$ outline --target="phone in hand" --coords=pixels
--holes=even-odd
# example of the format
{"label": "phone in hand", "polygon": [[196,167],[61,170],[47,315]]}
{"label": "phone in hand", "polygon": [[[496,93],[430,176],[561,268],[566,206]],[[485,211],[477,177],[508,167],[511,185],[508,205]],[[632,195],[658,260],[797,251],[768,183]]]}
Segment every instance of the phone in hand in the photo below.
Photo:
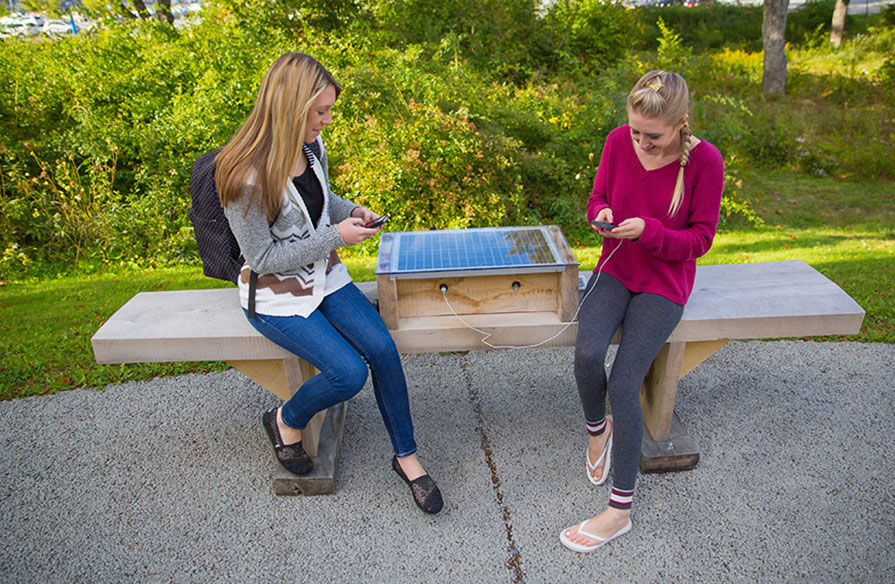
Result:
{"label": "phone in hand", "polygon": [[390,219],[390,215],[387,213],[383,215],[372,221],[365,223],[363,227],[370,228],[377,228],[381,226]]}
{"label": "phone in hand", "polygon": [[606,230],[611,230],[617,226],[609,223],[593,220],[590,225]]}

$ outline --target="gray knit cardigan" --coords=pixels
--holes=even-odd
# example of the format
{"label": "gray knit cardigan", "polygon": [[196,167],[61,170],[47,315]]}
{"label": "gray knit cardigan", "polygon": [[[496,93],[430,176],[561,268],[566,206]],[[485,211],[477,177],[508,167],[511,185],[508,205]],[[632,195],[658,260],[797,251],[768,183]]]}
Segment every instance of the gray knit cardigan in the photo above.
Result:
{"label": "gray knit cardigan", "polygon": [[272,225],[268,223],[266,212],[257,195],[253,204],[249,206],[249,188],[244,196],[225,207],[224,211],[245,260],[239,283],[242,307],[246,309],[248,301],[248,276],[251,269],[259,274],[256,295],[256,313],[278,316],[307,316],[317,308],[323,297],[352,281],[335,250],[346,245],[339,232],[337,224],[346,218],[357,205],[334,194],[329,185],[328,159],[320,136],[316,139],[322,153],[318,159],[305,147],[311,167],[320,183],[324,194],[324,205],[316,230],[303,200],[291,180],[284,187],[282,208]]}

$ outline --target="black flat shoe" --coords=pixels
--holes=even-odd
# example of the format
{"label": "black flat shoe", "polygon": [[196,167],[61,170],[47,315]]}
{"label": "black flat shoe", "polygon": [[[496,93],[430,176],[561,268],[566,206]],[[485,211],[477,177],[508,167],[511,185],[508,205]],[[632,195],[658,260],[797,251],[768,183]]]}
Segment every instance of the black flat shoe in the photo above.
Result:
{"label": "black flat shoe", "polygon": [[273,446],[276,457],[280,464],[289,471],[297,475],[307,475],[313,468],[313,461],[303,449],[301,441],[290,445],[284,445],[277,424],[277,408],[272,408],[264,413],[262,417],[262,423]]}
{"label": "black flat shoe", "polygon": [[431,514],[436,514],[443,508],[443,501],[441,493],[438,487],[434,481],[427,473],[411,481],[407,477],[401,468],[398,462],[397,457],[393,457],[392,466],[394,470],[410,487],[414,501],[419,508],[426,513]]}

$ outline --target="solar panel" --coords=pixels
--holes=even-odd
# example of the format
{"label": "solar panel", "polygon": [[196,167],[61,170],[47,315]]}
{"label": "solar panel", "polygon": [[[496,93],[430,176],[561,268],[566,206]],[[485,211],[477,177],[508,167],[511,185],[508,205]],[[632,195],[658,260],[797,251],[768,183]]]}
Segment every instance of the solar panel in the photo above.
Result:
{"label": "solar panel", "polygon": [[566,264],[546,226],[529,227],[502,227],[384,233],[381,238],[375,274],[387,274],[394,278],[426,278],[441,274],[448,274],[452,276],[514,273],[564,271]]}

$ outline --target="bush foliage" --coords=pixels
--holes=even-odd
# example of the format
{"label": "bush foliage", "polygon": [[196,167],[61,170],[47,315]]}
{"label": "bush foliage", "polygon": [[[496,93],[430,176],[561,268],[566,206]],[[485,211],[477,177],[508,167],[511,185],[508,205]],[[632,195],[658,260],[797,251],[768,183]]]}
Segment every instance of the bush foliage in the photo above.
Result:
{"label": "bush foliage", "polygon": [[[543,12],[535,0],[497,0],[486,4],[472,0],[285,0],[220,0],[205,3],[201,16],[177,29],[154,21],[106,22],[91,33],[51,40],[0,39],[0,247],[0,279],[46,264],[130,262],[157,265],[198,262],[188,217],[190,168],[195,157],[222,144],[247,116],[264,72],[280,53],[297,49],[314,55],[331,69],[346,88],[326,136],[336,192],[393,216],[392,229],[420,229],[532,223],[559,223],[573,241],[588,232],[580,220],[606,133],[625,120],[624,100],[629,87],[644,71],[659,66],[682,71],[693,89],[693,125],[697,134],[715,143],[726,156],[729,174],[724,220],[752,217],[736,181],[737,168],[746,165],[784,165],[808,173],[844,176],[857,172],[895,179],[895,167],[888,147],[892,139],[893,38],[890,25],[868,29],[844,47],[842,68],[831,72],[812,70],[810,56],[818,53],[817,32],[828,19],[825,0],[790,16],[791,35],[803,45],[804,65],[791,66],[790,95],[775,103],[761,97],[760,9],[725,6],[628,10],[605,0],[556,0]],[[856,73],[848,51],[882,55],[875,70]],[[856,144],[856,131],[870,137]]]}

